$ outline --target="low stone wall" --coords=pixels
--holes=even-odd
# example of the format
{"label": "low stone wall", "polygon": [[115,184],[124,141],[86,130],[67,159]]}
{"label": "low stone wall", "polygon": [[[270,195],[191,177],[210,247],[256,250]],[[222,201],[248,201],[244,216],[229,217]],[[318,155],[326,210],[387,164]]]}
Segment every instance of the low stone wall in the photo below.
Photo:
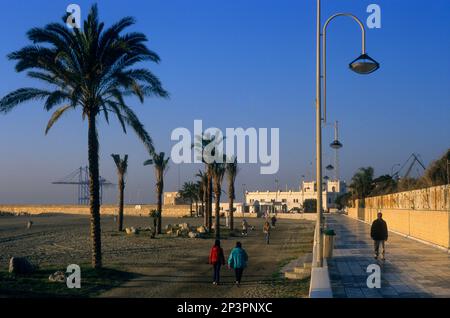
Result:
{"label": "low stone wall", "polygon": [[445,248],[450,249],[450,211],[405,209],[375,208],[348,208],[348,216],[358,219],[370,224],[376,219],[378,210],[381,210],[390,230],[393,230],[402,234],[434,244]]}
{"label": "low stone wall", "polygon": [[[90,213],[89,206],[81,205],[0,205],[0,212],[6,212],[18,214],[25,213],[32,215],[57,213],[66,214],[88,215]],[[181,217],[190,216],[190,205],[163,205],[163,215],[169,217]],[[124,205],[124,215],[137,216],[148,216],[150,211],[157,208],[156,205]],[[281,219],[304,220],[316,220],[316,214],[312,213],[294,214],[282,213],[277,214],[277,218]],[[101,215],[116,215],[118,210],[117,205],[101,205]],[[235,213],[234,218],[256,218],[258,214],[254,213]]]}
{"label": "low stone wall", "polygon": [[[308,220],[312,221],[316,220],[316,214],[314,213],[278,213],[277,216],[278,219],[302,220]],[[235,213],[234,216],[236,218],[256,218],[258,217],[257,213],[244,213],[246,214],[240,213]]]}
{"label": "low stone wall", "polygon": [[433,211],[448,211],[450,204],[450,192],[448,186],[443,185],[415,190],[395,193],[391,194],[373,197],[369,197],[364,200],[364,206],[367,208],[394,209],[428,210]]}
{"label": "low stone wall", "polygon": [[[69,214],[88,215],[89,213],[89,206],[75,205],[0,205],[0,212],[21,213],[27,213],[33,215],[55,213]],[[137,216],[147,216],[151,210],[156,209],[156,205],[124,205],[124,215]],[[170,217],[181,217],[190,215],[189,209],[189,205],[165,205],[163,208],[163,215]],[[101,205],[101,215],[116,215],[118,210],[117,205]]]}

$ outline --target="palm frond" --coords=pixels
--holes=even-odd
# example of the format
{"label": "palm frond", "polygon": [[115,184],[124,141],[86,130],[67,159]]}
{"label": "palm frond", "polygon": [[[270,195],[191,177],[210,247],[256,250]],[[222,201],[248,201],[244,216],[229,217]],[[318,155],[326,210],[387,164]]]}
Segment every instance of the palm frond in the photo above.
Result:
{"label": "palm frond", "polygon": [[0,112],[4,113],[8,113],[10,111],[16,106],[22,103],[33,100],[39,100],[49,96],[51,93],[47,91],[39,89],[31,88],[23,88],[12,92],[4,97],[0,101]]}
{"label": "palm frond", "polygon": [[49,131],[52,127],[66,111],[74,108],[70,105],[66,105],[68,106],[64,106],[56,110],[52,115],[47,125],[45,132],[45,134],[48,134]]}

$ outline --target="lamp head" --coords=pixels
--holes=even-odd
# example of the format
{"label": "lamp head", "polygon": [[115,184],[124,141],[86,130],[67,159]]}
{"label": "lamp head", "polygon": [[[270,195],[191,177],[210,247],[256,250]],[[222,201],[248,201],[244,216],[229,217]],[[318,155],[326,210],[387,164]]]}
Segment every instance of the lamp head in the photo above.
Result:
{"label": "lamp head", "polygon": [[364,74],[369,74],[379,69],[380,65],[379,63],[372,58],[366,54],[363,54],[349,64],[350,69],[356,73],[366,75]]}
{"label": "lamp head", "polygon": [[337,140],[334,140],[330,145],[331,148],[335,149],[339,149],[343,147],[343,144]]}

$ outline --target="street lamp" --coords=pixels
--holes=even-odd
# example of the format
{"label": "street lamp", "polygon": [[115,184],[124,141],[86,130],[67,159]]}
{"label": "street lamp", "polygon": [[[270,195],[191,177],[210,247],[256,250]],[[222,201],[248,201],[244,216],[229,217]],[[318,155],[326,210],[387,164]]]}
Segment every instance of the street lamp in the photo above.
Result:
{"label": "street lamp", "polygon": [[356,73],[366,75],[364,74],[369,74],[375,71],[380,67],[379,63],[366,54],[363,54],[349,64],[350,69]]}
{"label": "street lamp", "polygon": [[[362,22],[355,16],[349,13],[337,13],[328,18],[323,26],[323,31],[322,33],[321,14],[321,0],[317,0],[316,42],[316,173],[317,195],[317,216],[315,236],[316,259],[314,261],[314,266],[319,267],[323,267],[323,248],[322,225],[322,159],[322,121],[326,123],[326,33],[329,23],[337,17],[342,16],[346,16],[351,18],[360,25],[362,36],[362,50],[360,56],[350,63],[350,69],[359,74],[369,74],[377,70],[381,65],[377,62],[366,53],[365,32],[365,28]],[[323,80],[323,94],[324,116],[322,119],[322,78]],[[321,52],[321,38],[323,35],[323,52]],[[322,72],[322,62],[323,64],[323,75]],[[321,56],[323,59],[321,62]]]}
{"label": "street lamp", "polygon": [[243,201],[242,212],[244,218],[245,216],[246,200],[246,184],[242,184],[243,194]]}

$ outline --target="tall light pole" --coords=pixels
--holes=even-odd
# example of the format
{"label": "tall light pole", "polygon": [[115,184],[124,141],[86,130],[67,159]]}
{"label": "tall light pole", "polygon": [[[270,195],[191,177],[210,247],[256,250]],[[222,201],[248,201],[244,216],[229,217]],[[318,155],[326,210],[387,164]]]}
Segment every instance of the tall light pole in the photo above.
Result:
{"label": "tall light pole", "polygon": [[316,33],[316,187],[317,191],[316,208],[316,224],[315,235],[316,259],[314,261],[316,267],[322,267],[323,263],[323,248],[322,225],[322,135],[322,125],[321,102],[321,58],[321,0],[317,0],[317,10]]}
{"label": "tall light pole", "polygon": [[[365,43],[365,29],[363,24],[355,15],[348,13],[338,13],[333,15],[327,19],[323,27],[323,32],[322,34],[321,13],[321,0],[317,0],[316,41],[316,177],[317,199],[317,216],[315,236],[316,258],[313,263],[317,267],[323,267],[323,252],[322,219],[323,215],[322,206],[322,121],[326,122],[326,34],[327,28],[330,22],[337,17],[342,16],[350,17],[360,26],[362,35],[362,51],[361,55],[349,64],[351,70],[359,74],[369,74],[375,71],[379,68],[379,63],[367,55]],[[324,95],[324,116],[322,119],[322,79],[324,84],[323,97]],[[321,38],[323,35],[323,50],[321,53]],[[322,62],[324,72],[322,73]]]}
{"label": "tall light pole", "polygon": [[244,218],[245,216],[246,200],[246,184],[242,184],[243,194],[243,201],[242,212]]}
{"label": "tall light pole", "polygon": [[276,189],[276,195],[275,202],[273,208],[274,206],[274,211],[272,212],[277,213],[277,202],[278,198],[279,184],[279,180],[277,179],[275,179]]}

